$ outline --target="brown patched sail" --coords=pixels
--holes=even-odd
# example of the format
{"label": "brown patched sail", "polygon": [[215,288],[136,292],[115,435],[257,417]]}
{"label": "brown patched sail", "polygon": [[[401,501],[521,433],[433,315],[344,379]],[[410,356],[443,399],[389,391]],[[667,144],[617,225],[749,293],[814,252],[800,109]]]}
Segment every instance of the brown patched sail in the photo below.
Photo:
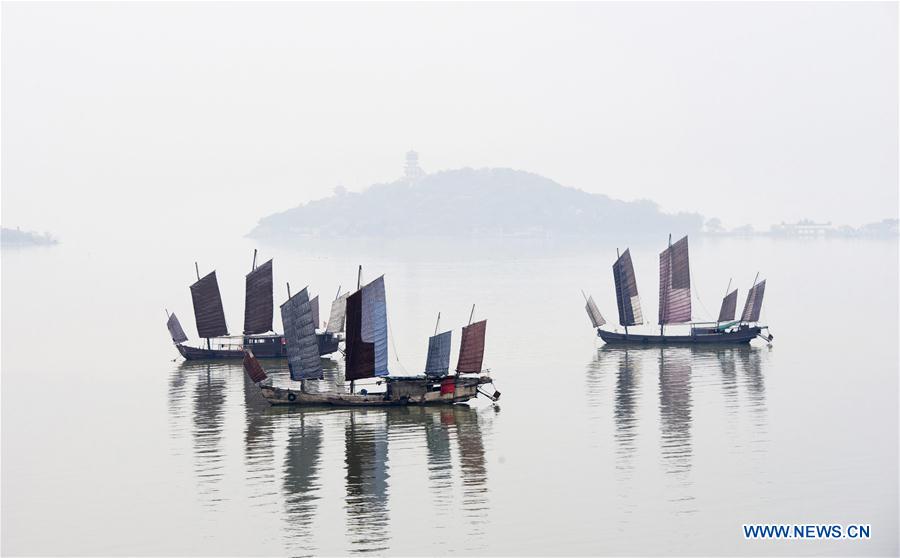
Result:
{"label": "brown patched sail", "polygon": [[362,338],[362,289],[346,297],[346,326],[345,349],[346,380],[353,380],[374,377],[375,365],[375,355],[374,342],[364,342]]}
{"label": "brown patched sail", "polygon": [[188,339],[179,321],[173,312],[169,317],[167,323],[167,327],[174,343],[178,344],[188,340]]}
{"label": "brown patched sail", "polygon": [[462,337],[457,368],[457,373],[480,373],[482,368],[485,342],[486,324],[486,319],[463,327],[462,332]]}
{"label": "brown patched sail", "polygon": [[685,323],[691,321],[691,299],[688,242],[687,235],[659,254],[660,285],[659,296],[659,324]]}
{"label": "brown patched sail", "polygon": [[722,303],[719,315],[717,321],[721,322],[734,320],[736,313],[737,289],[736,289],[724,297]]}
{"label": "brown patched sail", "polygon": [[266,379],[267,375],[252,352],[248,350],[245,350],[243,360],[243,368],[253,382],[258,383]]}
{"label": "brown patched sail", "polygon": [[190,286],[197,328],[199,337],[208,338],[223,336],[227,336],[228,332],[215,270]]}
{"label": "brown patched sail", "polygon": [[763,280],[752,287],[748,293],[744,308],[741,317],[741,321],[748,322],[758,322],[760,315],[765,289],[766,280]]}
{"label": "brown patched sail", "polygon": [[244,328],[243,333],[247,335],[264,333],[273,330],[273,285],[272,262],[271,259],[246,275],[245,305]]}
{"label": "brown patched sail", "polygon": [[636,278],[629,250],[627,249],[614,263],[613,268],[620,325],[628,326],[643,324],[643,319],[636,282]]}

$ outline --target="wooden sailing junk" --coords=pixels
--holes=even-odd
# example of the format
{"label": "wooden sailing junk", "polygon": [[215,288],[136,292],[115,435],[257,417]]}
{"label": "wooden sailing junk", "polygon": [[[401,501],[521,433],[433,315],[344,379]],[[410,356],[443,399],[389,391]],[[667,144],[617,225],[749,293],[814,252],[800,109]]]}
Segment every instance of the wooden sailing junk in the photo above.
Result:
{"label": "wooden sailing junk", "polygon": [[[305,289],[290,299],[282,307],[291,380],[300,382],[299,389],[277,387],[273,385],[251,349],[244,351],[244,368],[252,380],[260,386],[263,397],[273,405],[391,406],[402,405],[449,404],[467,401],[480,393],[495,401],[501,396],[496,390],[491,396],[478,388],[493,382],[482,368],[486,327],[486,321],[471,323],[462,329],[462,340],[456,374],[449,375],[451,331],[436,333],[430,339],[424,375],[405,377],[388,376],[388,332],[384,277],[382,276],[345,296],[345,380],[350,382],[349,390],[320,391],[307,389],[309,381],[323,380],[322,369],[314,352],[315,342],[308,296]],[[355,381],[383,377],[377,384],[386,386],[384,392],[355,391]]]}
{"label": "wooden sailing junk", "polygon": [[[619,323],[626,329],[624,333],[602,329],[606,322],[592,297],[585,296],[586,311],[599,337],[607,343],[616,344],[721,344],[748,343],[758,336],[770,342],[773,338],[766,326],[758,324],[766,282],[753,282],[740,320],[735,320],[737,290],[730,291],[730,281],[716,322],[692,322],[691,282],[687,236],[672,244],[670,235],[669,246],[659,255],[659,302],[658,321],[660,328],[659,335],[629,332],[628,328],[644,323],[634,270],[629,249],[618,256],[613,267]],[[665,334],[666,325],[686,324],[691,327],[688,335]]]}
{"label": "wooden sailing junk", "polygon": [[[174,313],[169,316],[167,326],[178,351],[187,360],[243,358],[244,348],[251,347],[258,358],[285,358],[287,351],[283,335],[273,332],[273,263],[271,259],[261,265],[256,265],[256,251],[251,271],[246,275],[244,324],[242,336],[229,336],[221,296],[215,270],[201,278],[197,269],[198,280],[190,287],[198,335],[206,340],[205,346],[196,347],[184,344],[188,339]],[[328,329],[316,335],[320,355],[326,355],[337,351],[340,340],[340,329]],[[312,301],[314,325],[318,323],[318,296]]]}

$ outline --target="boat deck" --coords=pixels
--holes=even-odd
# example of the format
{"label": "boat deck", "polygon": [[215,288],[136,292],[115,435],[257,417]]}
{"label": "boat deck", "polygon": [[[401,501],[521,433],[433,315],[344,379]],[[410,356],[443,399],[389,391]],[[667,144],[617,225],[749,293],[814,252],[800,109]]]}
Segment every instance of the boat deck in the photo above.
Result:
{"label": "boat deck", "polygon": [[[273,406],[295,405],[316,406],[393,406],[448,404],[462,403],[478,396],[478,387],[493,382],[487,375],[479,377],[448,377],[452,381],[445,383],[446,379],[429,379],[425,378],[389,380],[387,391],[374,393],[309,392],[264,385],[260,385],[263,397]],[[492,399],[496,401],[500,395],[496,391]],[[434,389],[434,385],[440,385],[440,389]]]}
{"label": "boat deck", "polygon": [[[268,335],[243,338],[243,344],[239,342],[232,342],[217,347],[214,341],[212,349],[181,344],[175,344],[179,352],[186,360],[208,360],[239,359],[243,358],[245,348],[252,350],[257,358],[286,358],[286,346],[282,335]],[[320,355],[325,356],[336,352],[339,348],[340,338],[332,333],[316,333]]]}
{"label": "boat deck", "polygon": [[763,327],[755,326],[751,327],[747,326],[730,331],[695,333],[688,335],[655,335],[613,332],[597,328],[597,335],[607,343],[612,344],[658,345],[686,345],[709,344],[746,344],[762,333]]}

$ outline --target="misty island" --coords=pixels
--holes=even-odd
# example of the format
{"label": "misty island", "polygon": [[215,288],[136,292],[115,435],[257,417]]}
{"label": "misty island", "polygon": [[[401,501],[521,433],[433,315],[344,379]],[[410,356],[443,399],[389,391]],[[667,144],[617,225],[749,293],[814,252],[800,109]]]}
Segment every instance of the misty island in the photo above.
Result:
{"label": "misty island", "polygon": [[22,231],[19,227],[13,228],[2,227],[2,231],[0,231],[0,238],[3,246],[23,247],[30,246],[41,246],[58,244],[58,240],[48,233],[40,233],[29,231]]}
{"label": "misty island", "polygon": [[679,235],[805,237],[897,237],[899,220],[891,218],[857,227],[841,226],[804,219],[791,223],[774,224],[767,230],[757,230],[748,224],[726,229],[719,218],[706,218],[695,212],[665,213],[651,200],[624,201],[562,185],[548,178],[530,172],[506,168],[465,168],[426,173],[419,166],[417,152],[409,151],[403,175],[392,182],[375,184],[360,192],[349,192],[338,186],[332,196],[314,201],[262,218],[248,236],[259,240],[288,241],[299,238],[345,238],[349,237],[396,238],[406,237],[533,238],[570,237],[595,238],[602,236],[653,237],[673,232]]}
{"label": "misty island", "polygon": [[282,240],[300,237],[347,237],[360,236],[393,238],[407,236],[500,236],[531,237],[596,235],[605,233],[655,235],[676,231],[686,234],[700,231],[704,221],[701,215],[694,213],[662,213],[656,204],[647,200],[628,202],[566,186],[534,173],[506,168],[464,168],[425,174],[418,165],[417,153],[408,152],[404,176],[392,182],[376,184],[357,194],[338,188],[331,197],[313,201],[263,218],[248,236],[263,240]]}

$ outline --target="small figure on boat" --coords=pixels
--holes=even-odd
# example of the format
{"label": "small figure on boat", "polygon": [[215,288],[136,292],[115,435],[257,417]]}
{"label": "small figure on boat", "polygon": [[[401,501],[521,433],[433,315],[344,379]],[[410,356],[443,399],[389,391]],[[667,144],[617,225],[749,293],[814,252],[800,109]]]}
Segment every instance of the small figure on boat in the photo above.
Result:
{"label": "small figure on boat", "polygon": [[[609,344],[733,344],[748,343],[757,336],[769,342],[774,338],[768,331],[768,326],[759,323],[766,281],[758,282],[758,273],[748,294],[740,320],[735,319],[737,296],[737,290],[730,291],[730,280],[716,322],[693,322],[692,318],[690,272],[687,235],[672,245],[670,234],[669,245],[660,255],[660,277],[658,322],[660,327],[659,335],[629,332],[627,328],[644,324],[633,264],[629,249],[618,255],[613,267],[619,322],[625,329],[624,333],[602,329],[606,322],[592,297],[585,295],[586,311],[598,336]],[[666,325],[690,325],[689,334],[674,335],[665,333]]]}
{"label": "small figure on boat", "polygon": [[[168,315],[167,326],[177,350],[186,360],[243,358],[245,348],[252,348],[258,358],[286,358],[286,348],[284,336],[273,330],[273,259],[269,260],[261,265],[256,266],[256,251],[255,249],[251,271],[246,276],[244,326],[242,336],[229,336],[215,270],[201,278],[196,264],[197,281],[190,286],[198,336],[206,339],[206,347],[196,347],[184,344],[188,338],[174,313]],[[342,339],[346,295],[340,295],[340,289],[332,306],[331,315],[324,331],[316,332],[319,354],[323,356],[336,352]],[[312,301],[315,323],[318,324],[318,295]]]}
{"label": "small figure on boat", "polygon": [[[486,321],[470,322],[475,312],[473,306],[469,324],[462,329],[462,337],[456,375],[449,375],[451,331],[438,333],[438,325],[430,338],[424,375],[402,377],[390,376],[388,368],[388,335],[384,275],[361,286],[361,266],[358,290],[346,297],[345,381],[350,381],[349,391],[309,389],[308,382],[323,381],[323,374],[316,350],[311,306],[306,288],[292,297],[281,307],[285,331],[288,362],[291,380],[300,382],[299,389],[275,387],[250,347],[244,351],[244,367],[253,382],[259,385],[264,398],[272,405],[392,406],[399,405],[450,404],[468,401],[480,394],[496,402],[501,394],[496,390],[491,394],[481,390],[480,386],[493,383],[483,364]],[[384,378],[375,385],[384,385],[384,391],[355,390],[355,381],[371,378]]]}

